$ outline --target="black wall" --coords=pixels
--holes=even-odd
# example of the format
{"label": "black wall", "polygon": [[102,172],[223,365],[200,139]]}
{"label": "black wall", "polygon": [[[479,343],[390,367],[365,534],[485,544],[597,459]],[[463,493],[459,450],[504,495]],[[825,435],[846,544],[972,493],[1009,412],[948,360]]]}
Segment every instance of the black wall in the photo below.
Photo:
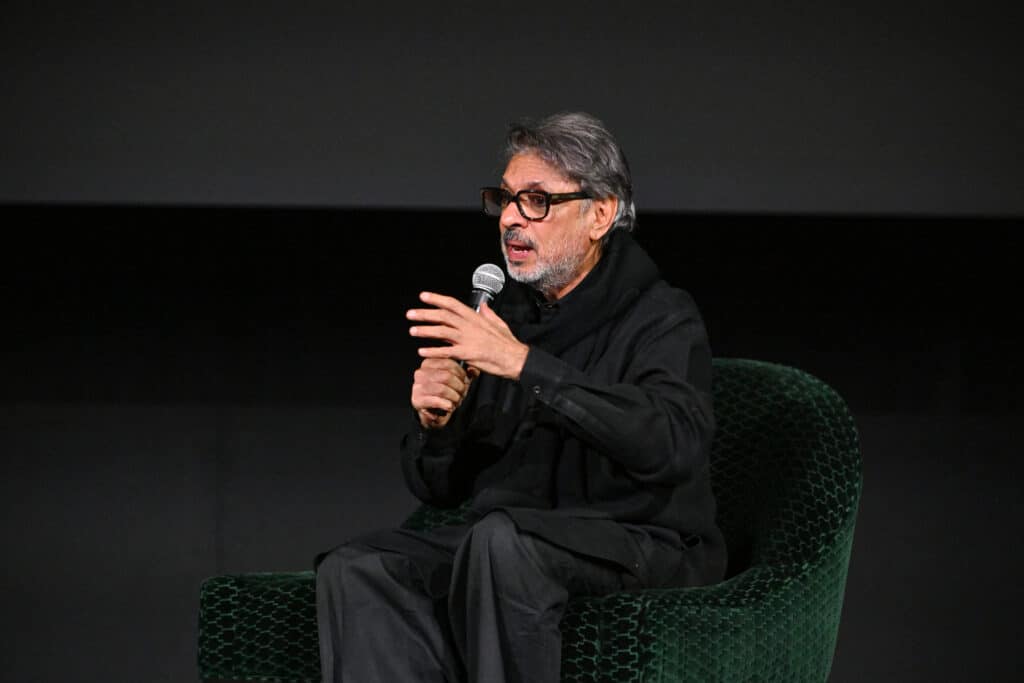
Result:
{"label": "black wall", "polygon": [[[402,315],[422,289],[468,294],[471,271],[483,261],[501,262],[494,222],[478,212],[150,206],[22,205],[2,207],[11,232],[6,241],[4,282],[14,349],[23,359],[0,389],[0,395],[35,400],[159,401],[168,399],[330,401],[353,395],[352,387],[340,384],[350,354],[369,354],[402,377],[417,361]],[[702,307],[718,355],[751,355],[799,364],[835,383],[859,412],[1015,412],[1021,404],[1006,385],[968,381],[968,376],[1000,381],[1018,375],[1013,354],[1019,219],[690,214],[642,212],[637,237],[658,259],[665,277],[692,292]],[[394,399],[392,388],[372,380],[359,387],[360,401]],[[882,390],[863,381],[866,372],[894,379]],[[134,364],[132,371],[110,379],[106,364]],[[44,359],[51,372],[38,374],[33,363]]]}
{"label": "black wall", "polygon": [[[499,261],[494,222],[472,212],[9,204],[1,210],[7,233],[0,284],[4,323],[0,357],[0,436],[3,546],[3,677],[12,681],[194,681],[198,587],[201,579],[216,573],[307,569],[314,554],[362,530],[399,523],[416,505],[401,483],[396,442],[408,419],[408,392],[417,358],[402,315],[422,288],[465,295],[472,270],[482,261]],[[1015,261],[1021,245],[1019,220],[641,213],[637,238],[656,256],[669,280],[693,293],[703,310],[716,354],[792,363],[828,381],[846,397],[857,418],[864,450],[865,482],[833,680],[1011,680],[1015,617],[1023,605],[1015,583],[1023,565],[1012,543],[1022,530],[1019,459],[1021,364],[1017,357]]]}

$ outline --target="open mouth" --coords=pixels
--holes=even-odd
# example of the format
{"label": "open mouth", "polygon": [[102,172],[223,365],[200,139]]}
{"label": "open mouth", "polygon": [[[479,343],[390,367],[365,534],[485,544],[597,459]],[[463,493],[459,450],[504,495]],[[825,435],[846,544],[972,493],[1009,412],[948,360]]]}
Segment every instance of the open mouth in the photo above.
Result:
{"label": "open mouth", "polygon": [[507,254],[511,260],[519,261],[525,259],[532,250],[534,249],[525,243],[513,240],[505,243],[505,245]]}

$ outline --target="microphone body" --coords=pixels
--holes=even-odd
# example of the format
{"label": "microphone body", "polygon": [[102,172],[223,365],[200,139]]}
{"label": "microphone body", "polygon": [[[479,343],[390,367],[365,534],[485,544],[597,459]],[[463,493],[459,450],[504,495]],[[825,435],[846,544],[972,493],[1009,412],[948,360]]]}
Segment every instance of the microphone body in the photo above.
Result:
{"label": "microphone body", "polygon": [[474,288],[467,302],[468,305],[478,312],[484,303],[490,304],[494,297],[494,294],[484,289]]}

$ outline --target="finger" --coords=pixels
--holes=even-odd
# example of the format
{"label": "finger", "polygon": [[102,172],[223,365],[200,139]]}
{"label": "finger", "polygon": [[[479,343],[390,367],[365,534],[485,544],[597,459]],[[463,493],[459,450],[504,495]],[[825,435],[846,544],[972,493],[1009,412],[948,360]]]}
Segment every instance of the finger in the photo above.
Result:
{"label": "finger", "polygon": [[443,407],[448,404],[454,404],[461,400],[463,393],[459,388],[453,387],[443,382],[428,381],[416,381],[412,387],[411,398],[414,406],[428,405]]}
{"label": "finger", "polygon": [[494,324],[503,329],[509,329],[507,323],[484,301],[479,310],[479,314],[486,320]]}
{"label": "finger", "polygon": [[418,413],[420,417],[421,424],[426,428],[436,428],[444,426],[450,418],[450,412],[437,408],[432,409],[418,409]]}
{"label": "finger", "polygon": [[501,319],[493,310],[485,300],[481,304],[477,312],[482,315],[486,319],[492,321]]}
{"label": "finger", "polygon": [[464,393],[468,387],[469,379],[465,372],[461,371],[457,373],[446,370],[421,370],[414,372],[414,385],[425,387],[429,387],[435,385],[443,385],[449,387],[460,395]]}
{"label": "finger", "polygon": [[452,407],[460,401],[463,396],[462,392],[445,384],[433,384],[420,387],[419,395],[425,399],[437,399],[448,402]]}
{"label": "finger", "polygon": [[440,309],[444,309],[463,316],[474,313],[474,310],[460,300],[456,298],[431,292],[422,292],[419,297],[422,302],[427,303]]}
{"label": "finger", "polygon": [[455,401],[443,397],[428,395],[414,398],[412,404],[416,410],[437,410],[443,413],[452,412],[457,405]]}
{"label": "finger", "polygon": [[459,330],[452,327],[441,325],[426,325],[424,326],[414,326],[409,328],[409,332],[410,336],[427,338],[440,339],[452,342],[456,341],[459,334]]}
{"label": "finger", "polygon": [[423,370],[429,369],[434,370],[447,370],[459,374],[464,374],[465,370],[455,361],[447,358],[432,358],[421,361],[420,369]]}
{"label": "finger", "polygon": [[455,346],[437,346],[435,347],[421,347],[417,349],[418,355],[423,358],[440,358],[455,359],[461,357]]}
{"label": "finger", "polygon": [[407,319],[429,323],[438,324],[453,324],[462,318],[458,314],[445,309],[435,308],[429,309],[411,309],[406,312]]}
{"label": "finger", "polygon": [[448,384],[459,391],[468,386],[470,379],[467,368],[463,368],[461,363],[451,358],[424,358],[420,368],[414,374],[414,382],[425,383],[433,381],[440,381]]}

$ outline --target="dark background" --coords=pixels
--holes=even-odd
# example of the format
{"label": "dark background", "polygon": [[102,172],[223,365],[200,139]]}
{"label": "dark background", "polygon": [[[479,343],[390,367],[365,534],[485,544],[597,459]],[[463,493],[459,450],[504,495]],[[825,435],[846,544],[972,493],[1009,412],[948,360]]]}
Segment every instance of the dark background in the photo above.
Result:
{"label": "dark background", "polygon": [[4,163],[0,171],[0,200],[431,208],[474,208],[474,189],[495,172],[495,149],[507,120],[566,108],[589,110],[605,119],[631,157],[639,206],[649,211],[982,215],[1020,215],[1024,210],[1020,156],[1024,128],[1020,36],[1024,11],[1004,2],[859,2],[855,3],[735,2],[631,4],[598,0],[508,6],[471,3],[207,2],[180,0],[173,3],[13,0],[0,8],[0,76],[5,104],[0,110]]}
{"label": "dark background", "polygon": [[844,10],[752,3],[650,9],[617,5],[431,8],[176,4],[172,9],[122,3],[5,5],[0,23],[0,218],[0,440],[3,543],[0,678],[21,681],[194,681],[198,583],[217,573],[308,569],[314,554],[362,530],[399,523],[416,505],[401,483],[396,452],[416,356],[402,315],[421,289],[467,294],[470,273],[482,261],[499,262],[494,222],[477,214],[475,188],[494,179],[497,147],[507,120],[574,107],[601,115],[620,138],[634,166],[640,222],[636,238],[654,254],[668,279],[692,293],[704,311],[715,354],[790,363],[820,376],[847,397],[861,433],[866,478],[832,680],[1014,680],[1017,618],[1024,603],[1019,586],[1021,379],[1017,268],[1023,214],[1019,18],[989,11],[980,3],[962,12],[921,4]]}

